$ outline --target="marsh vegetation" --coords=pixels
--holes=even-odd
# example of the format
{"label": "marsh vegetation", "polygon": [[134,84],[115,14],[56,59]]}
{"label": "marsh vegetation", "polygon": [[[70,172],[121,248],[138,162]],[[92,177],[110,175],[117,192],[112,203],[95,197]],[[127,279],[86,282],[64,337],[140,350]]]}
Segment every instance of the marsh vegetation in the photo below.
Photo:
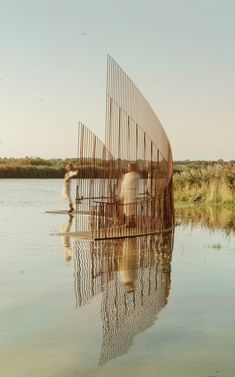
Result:
{"label": "marsh vegetation", "polygon": [[174,190],[175,200],[177,203],[206,204],[214,205],[218,204],[225,205],[235,205],[235,166],[234,162],[227,163],[221,162],[199,162],[191,163],[193,162],[184,165],[180,164],[175,164],[174,171]]}

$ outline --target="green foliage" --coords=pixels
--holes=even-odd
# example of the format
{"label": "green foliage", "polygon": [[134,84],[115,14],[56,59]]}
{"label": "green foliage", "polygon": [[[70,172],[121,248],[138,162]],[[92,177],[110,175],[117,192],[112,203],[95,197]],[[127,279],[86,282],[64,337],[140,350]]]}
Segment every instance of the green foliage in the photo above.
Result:
{"label": "green foliage", "polygon": [[179,202],[204,203],[207,204],[216,204],[235,205],[235,193],[234,189],[235,185],[235,167],[234,163],[207,163],[209,164],[202,163],[201,166],[196,162],[195,166],[189,165],[184,168],[179,169],[179,165],[175,172],[174,177],[174,190],[175,200]]}
{"label": "green foliage", "polygon": [[59,159],[52,159],[48,160],[37,157],[30,157],[26,156],[25,158],[13,159],[15,158],[0,158],[0,178],[61,178],[64,176],[65,170],[66,161]]}

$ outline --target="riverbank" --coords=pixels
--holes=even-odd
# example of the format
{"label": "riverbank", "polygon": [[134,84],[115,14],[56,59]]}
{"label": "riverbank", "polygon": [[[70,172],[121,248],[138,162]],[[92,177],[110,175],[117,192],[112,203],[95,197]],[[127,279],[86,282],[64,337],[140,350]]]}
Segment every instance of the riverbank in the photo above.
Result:
{"label": "riverbank", "polygon": [[[178,161],[174,162],[174,196],[176,204],[199,205],[218,205],[235,206],[235,161],[227,162],[221,160],[217,161]],[[65,173],[65,165],[72,159],[46,159],[30,157],[20,158],[21,159],[7,158],[0,159],[0,178],[63,178]],[[76,159],[73,160],[76,167]]]}
{"label": "riverbank", "polygon": [[14,158],[0,158],[0,178],[63,178],[65,173],[65,166],[69,160],[55,159],[47,159],[28,157],[16,159]]}
{"label": "riverbank", "polygon": [[186,165],[179,165],[175,167],[174,178],[174,192],[175,202],[181,204],[188,204],[218,205],[235,206],[235,163],[201,163],[197,162]]}

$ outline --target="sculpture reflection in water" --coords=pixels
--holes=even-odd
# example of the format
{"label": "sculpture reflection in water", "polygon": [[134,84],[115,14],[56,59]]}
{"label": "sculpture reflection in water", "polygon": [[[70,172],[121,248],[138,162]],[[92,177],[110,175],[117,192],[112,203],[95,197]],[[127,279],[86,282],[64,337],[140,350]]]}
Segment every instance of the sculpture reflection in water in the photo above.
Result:
{"label": "sculpture reflection in water", "polygon": [[173,232],[164,232],[157,235],[153,235],[115,240],[92,241],[86,240],[76,240],[74,257],[75,269],[75,289],[76,303],[79,307],[89,302],[95,295],[102,293],[101,306],[101,317],[103,325],[103,343],[99,361],[99,365],[103,365],[110,360],[124,354],[133,342],[135,336],[139,333],[152,326],[159,311],[167,304],[171,283],[171,265],[173,242]]}

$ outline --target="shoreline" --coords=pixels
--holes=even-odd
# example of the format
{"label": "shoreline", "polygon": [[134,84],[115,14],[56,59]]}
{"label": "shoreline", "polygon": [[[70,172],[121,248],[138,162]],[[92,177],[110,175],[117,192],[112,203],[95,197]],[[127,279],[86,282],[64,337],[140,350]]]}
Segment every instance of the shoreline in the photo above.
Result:
{"label": "shoreline", "polygon": [[[216,206],[233,208],[235,205],[235,161],[225,162],[221,160],[217,161],[175,161],[173,165],[173,175],[174,197],[175,206],[190,206],[194,207],[203,206]],[[0,179],[27,179],[63,179],[64,177],[66,164],[70,161],[80,170],[82,175],[86,173],[86,169],[90,168],[84,164],[80,165],[78,159],[52,159],[48,160],[37,157],[27,157],[19,159],[7,158],[0,158]]]}

